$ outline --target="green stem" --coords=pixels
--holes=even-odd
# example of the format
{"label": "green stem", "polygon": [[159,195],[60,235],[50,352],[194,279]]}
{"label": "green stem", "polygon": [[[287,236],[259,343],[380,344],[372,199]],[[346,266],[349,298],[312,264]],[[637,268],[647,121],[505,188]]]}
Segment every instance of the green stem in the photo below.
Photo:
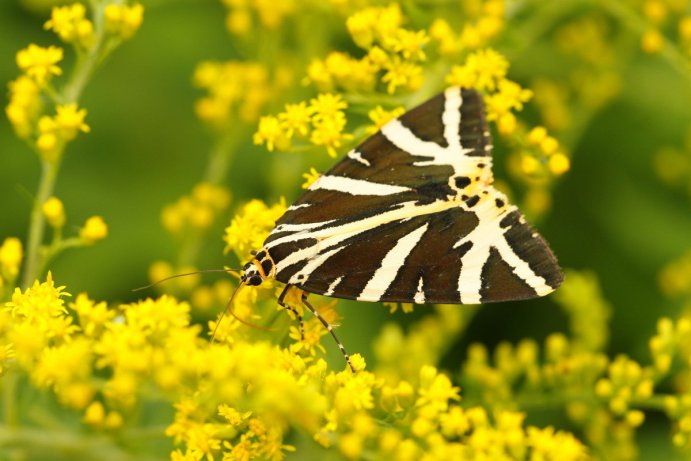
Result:
{"label": "green stem", "polygon": [[241,137],[237,134],[245,127],[236,127],[220,138],[211,151],[209,160],[204,177],[202,181],[217,185],[221,184],[225,179],[230,167],[230,163],[234,149]]}
{"label": "green stem", "polygon": [[19,377],[14,370],[8,370],[6,375],[3,378],[2,394],[3,410],[3,418],[5,426],[10,428],[14,428],[18,426],[17,394],[18,381]]}
{"label": "green stem", "polygon": [[32,208],[29,229],[29,234],[27,240],[27,256],[25,262],[21,287],[24,289],[28,288],[39,275],[38,268],[42,266],[41,259],[41,245],[44,239],[45,225],[45,219],[42,210],[42,206],[45,202],[53,193],[57,176],[59,169],[60,161],[58,160],[53,163],[42,159],[42,172],[36,196]]}
{"label": "green stem", "polygon": [[[37,193],[34,199],[30,220],[29,233],[27,240],[27,255],[24,267],[21,286],[25,289],[39,276],[47,261],[41,253],[41,248],[44,238],[46,222],[42,212],[42,205],[53,193],[64,149],[56,155],[57,160],[50,162],[42,159],[42,173]],[[65,85],[60,93],[52,95],[55,100],[69,103],[78,101],[89,79],[97,67],[117,44],[105,40],[105,29],[103,23],[103,3],[99,1],[92,1],[93,14],[95,31],[95,45],[85,53],[78,53],[77,61],[69,80]]]}

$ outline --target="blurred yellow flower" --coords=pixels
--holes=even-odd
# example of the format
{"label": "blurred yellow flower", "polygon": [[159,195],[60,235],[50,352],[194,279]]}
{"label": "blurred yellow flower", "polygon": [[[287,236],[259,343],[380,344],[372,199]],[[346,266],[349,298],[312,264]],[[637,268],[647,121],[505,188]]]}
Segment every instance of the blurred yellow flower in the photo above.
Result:
{"label": "blurred yellow flower", "polygon": [[92,244],[107,237],[108,229],[106,223],[101,216],[92,216],[86,220],[85,224],[80,230],[80,237],[83,242],[87,244]]}
{"label": "blurred yellow flower", "polygon": [[63,51],[60,47],[51,46],[44,48],[31,43],[27,48],[19,51],[16,56],[16,61],[18,66],[27,76],[31,78],[41,87],[45,86],[52,77],[62,74],[62,69],[56,64],[63,59]]}

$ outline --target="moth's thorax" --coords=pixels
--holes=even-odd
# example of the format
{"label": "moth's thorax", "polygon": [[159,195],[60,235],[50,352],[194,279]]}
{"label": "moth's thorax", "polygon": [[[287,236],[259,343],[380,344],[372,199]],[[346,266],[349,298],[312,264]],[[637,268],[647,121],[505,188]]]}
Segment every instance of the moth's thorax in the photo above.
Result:
{"label": "moth's thorax", "polygon": [[241,278],[242,282],[248,285],[255,286],[259,285],[268,278],[273,278],[275,275],[275,265],[270,255],[266,250],[263,249],[257,252],[252,260],[245,264]]}

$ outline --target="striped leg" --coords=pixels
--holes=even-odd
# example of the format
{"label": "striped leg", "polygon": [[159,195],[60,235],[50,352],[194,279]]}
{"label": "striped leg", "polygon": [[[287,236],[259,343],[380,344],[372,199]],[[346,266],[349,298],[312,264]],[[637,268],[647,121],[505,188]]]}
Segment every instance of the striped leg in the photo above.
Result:
{"label": "striped leg", "polygon": [[302,315],[293,307],[288,305],[283,301],[288,291],[291,287],[291,285],[286,285],[278,299],[278,304],[285,309],[291,312],[295,315],[299,325],[300,334],[301,340],[304,340],[304,324]]}
{"label": "striped leg", "polygon": [[302,297],[302,302],[324,326],[330,333],[336,342],[340,350],[344,356],[347,363],[353,373],[357,373],[351,362],[349,356],[340,340],[338,338],[334,331],[333,326],[329,323],[319,314],[317,310],[310,305],[307,300],[307,293],[303,292]]}

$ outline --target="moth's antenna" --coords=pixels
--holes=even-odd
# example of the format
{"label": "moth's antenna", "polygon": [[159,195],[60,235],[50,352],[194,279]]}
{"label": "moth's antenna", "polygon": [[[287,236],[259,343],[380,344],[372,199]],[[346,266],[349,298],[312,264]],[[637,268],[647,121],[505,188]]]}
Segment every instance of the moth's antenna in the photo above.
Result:
{"label": "moth's antenna", "polygon": [[221,313],[217,320],[213,331],[211,336],[211,340],[212,344],[215,340],[215,337],[220,324],[226,313],[229,312],[236,320],[245,325],[252,328],[259,329],[265,331],[275,331],[269,328],[256,325],[246,321],[241,318],[234,313],[233,305],[233,301],[237,293],[245,286],[245,282],[241,280],[241,282],[238,286],[234,291],[229,300],[225,308]]}
{"label": "moth's antenna", "polygon": [[235,269],[226,268],[222,269],[208,269],[191,272],[172,275],[161,279],[148,285],[136,288],[131,291],[139,291],[154,287],[163,282],[176,278],[186,276],[195,275],[203,273],[209,273],[222,272],[226,273],[233,272],[241,272],[241,269]]}

